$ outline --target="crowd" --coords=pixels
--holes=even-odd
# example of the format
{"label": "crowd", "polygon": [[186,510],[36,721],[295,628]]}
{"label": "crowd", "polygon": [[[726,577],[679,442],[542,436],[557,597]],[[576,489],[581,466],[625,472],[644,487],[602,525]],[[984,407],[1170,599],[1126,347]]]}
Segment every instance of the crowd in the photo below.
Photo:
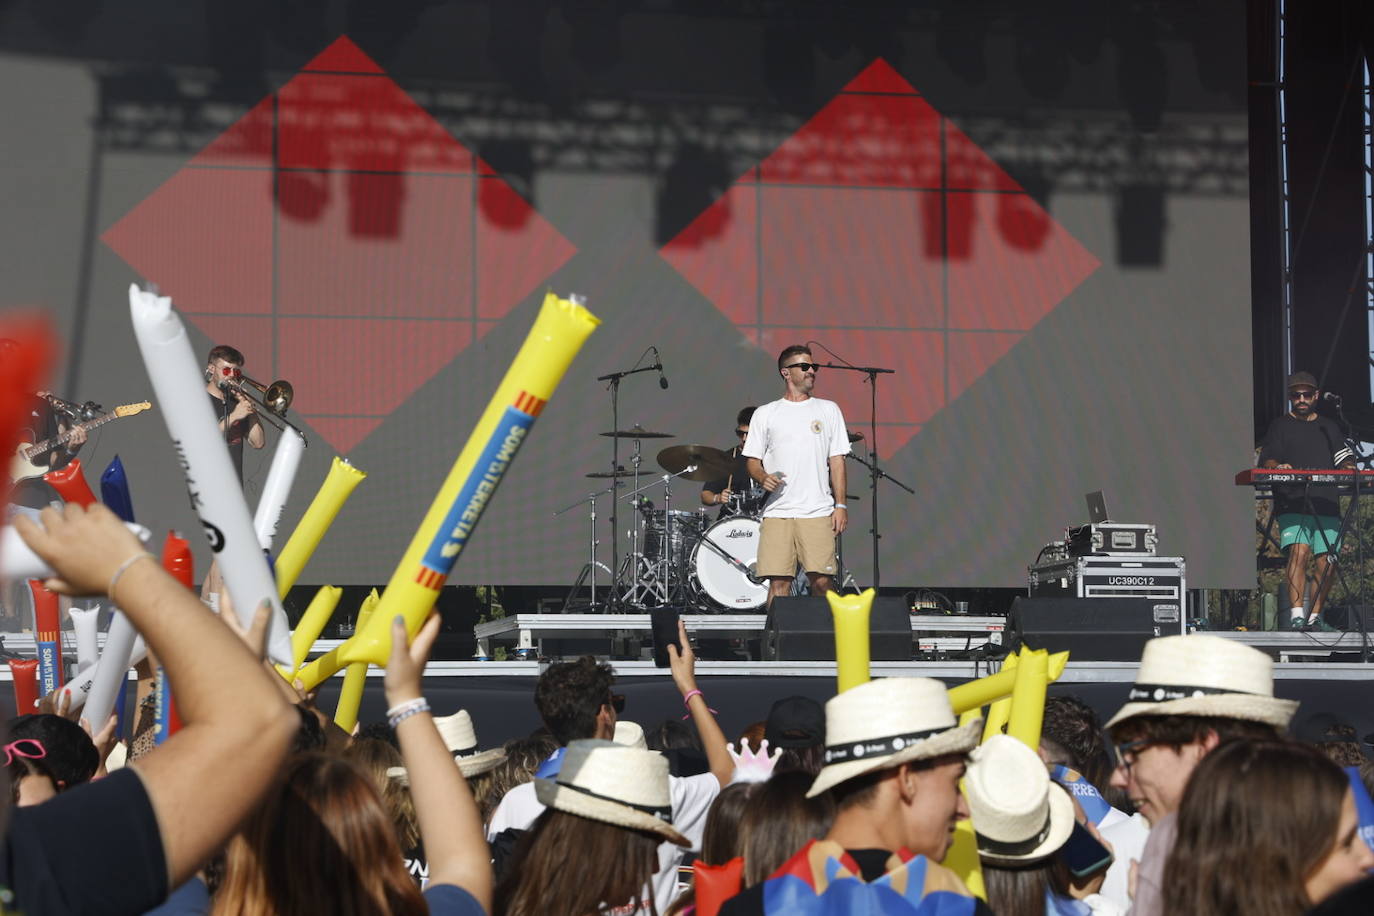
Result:
{"label": "crowd", "polygon": [[113,743],[108,730],[48,712],[14,718],[3,741],[11,790],[0,863],[3,911],[31,914],[603,914],[1102,914],[1333,914],[1374,912],[1374,816],[1363,752],[1350,727],[1329,715],[1296,721],[1297,703],[1275,697],[1271,660],[1254,649],[1209,635],[1163,637],[1148,642],[1134,684],[1105,725],[1088,705],[1058,690],[1046,703],[1039,747],[956,716],[943,683],[926,678],[884,678],[850,688],[822,705],[798,696],[779,701],[733,742],[722,730],[695,679],[695,658],[683,630],[668,659],[686,710],[661,709],[647,730],[623,718],[612,669],[590,658],[549,666],[533,692],[543,728],[501,747],[483,747],[466,710],[437,717],[422,694],[422,674],[439,626],[434,617],[411,639],[398,617],[384,680],[388,718],[345,735],[264,661],[266,608],[248,631],[213,613],[157,563],[111,512],[70,506],[13,524],[56,573],[48,587],[66,595],[114,594],[174,687],[182,728],[161,745]]}

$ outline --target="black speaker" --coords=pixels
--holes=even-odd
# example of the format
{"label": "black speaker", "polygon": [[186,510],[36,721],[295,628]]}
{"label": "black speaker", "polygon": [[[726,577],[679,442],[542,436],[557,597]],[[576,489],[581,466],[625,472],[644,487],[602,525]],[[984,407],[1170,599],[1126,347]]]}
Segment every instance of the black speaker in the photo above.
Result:
{"label": "black speaker", "polygon": [[[832,613],[824,596],[775,597],[766,623],[762,650],[764,661],[835,661],[835,648]],[[909,612],[902,597],[879,597],[874,600],[870,615],[870,659],[885,661],[910,661],[913,653],[913,639]]]}
{"label": "black speaker", "polygon": [[1180,609],[1177,602],[1150,598],[1067,598],[1055,597],[1033,598],[1017,597],[1013,603],[1007,622],[1008,649],[1013,650],[1023,644],[1033,649],[1046,649],[1052,652],[1069,650],[1073,660],[1114,661],[1138,661],[1146,641],[1156,636],[1180,634]]}

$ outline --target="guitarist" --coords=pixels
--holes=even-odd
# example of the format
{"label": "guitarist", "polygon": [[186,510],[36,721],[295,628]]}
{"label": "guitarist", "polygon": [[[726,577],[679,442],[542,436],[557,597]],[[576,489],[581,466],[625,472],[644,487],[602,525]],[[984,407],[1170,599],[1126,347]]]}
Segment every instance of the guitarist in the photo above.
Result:
{"label": "guitarist", "polygon": [[31,418],[31,425],[28,431],[33,437],[30,441],[35,442],[72,433],[65,445],[56,445],[49,451],[31,456],[29,460],[50,470],[57,470],[66,466],[76,455],[87,440],[86,428],[72,418],[54,412],[48,399],[50,392],[38,392]]}
{"label": "guitarist", "polygon": [[206,388],[240,480],[242,482],[243,446],[245,440],[253,449],[262,449],[265,443],[265,433],[252,401],[235,393],[229,386],[241,376],[244,358],[241,352],[229,345],[217,345],[208,353],[205,374],[207,382]]}

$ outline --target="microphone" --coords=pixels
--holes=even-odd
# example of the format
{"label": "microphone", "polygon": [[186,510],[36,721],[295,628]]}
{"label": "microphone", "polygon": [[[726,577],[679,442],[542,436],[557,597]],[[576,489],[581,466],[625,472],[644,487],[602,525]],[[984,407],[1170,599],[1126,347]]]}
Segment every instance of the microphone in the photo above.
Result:
{"label": "microphone", "polygon": [[656,358],[656,362],[654,367],[657,371],[659,375],[659,384],[661,389],[666,390],[669,388],[669,383],[664,374],[659,352],[655,346],[654,350]]}
{"label": "microphone", "polygon": [[1341,396],[1331,391],[1323,392],[1322,399],[1324,400],[1331,401],[1339,405],[1341,404],[1342,400]]}

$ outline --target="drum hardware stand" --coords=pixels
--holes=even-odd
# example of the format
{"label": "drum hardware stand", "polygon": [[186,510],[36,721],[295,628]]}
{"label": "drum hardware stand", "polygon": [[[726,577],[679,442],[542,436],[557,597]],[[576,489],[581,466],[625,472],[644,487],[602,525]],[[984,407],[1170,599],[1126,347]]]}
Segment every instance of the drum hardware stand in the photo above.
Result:
{"label": "drum hardware stand", "polygon": [[597,514],[596,502],[600,496],[612,493],[621,486],[619,481],[613,479],[610,485],[603,490],[591,493],[568,506],[553,513],[555,518],[585,503],[589,504],[589,560],[581,569],[564,602],[561,612],[567,614],[578,591],[590,577],[590,596],[588,609],[594,612],[600,607],[597,600],[597,572],[598,568],[610,575],[612,571],[597,560],[597,549],[600,544],[596,534]]}
{"label": "drum hardware stand", "polygon": [[870,413],[869,460],[865,461],[851,453],[847,455],[865,466],[869,471],[872,506],[871,513],[871,528],[873,559],[872,586],[876,591],[880,585],[879,544],[881,538],[878,519],[878,481],[884,477],[914,496],[914,491],[910,487],[890,476],[880,469],[876,438],[876,385],[879,374],[895,374],[895,370],[875,367],[863,367],[844,364],[826,364],[821,368],[860,372],[866,374],[870,388]]}
{"label": "drum hardware stand", "polygon": [[[613,372],[597,377],[596,381],[608,381],[607,390],[611,391],[612,409],[612,430],[617,432],[620,428],[618,418],[618,393],[621,380],[625,377],[637,373],[655,371],[656,366],[639,367],[639,363],[654,348],[647,348],[633,367],[629,370]],[[619,580],[618,522],[617,501],[613,499],[612,504],[610,524],[613,532],[611,569],[617,571],[611,582],[611,596],[606,610],[618,610],[621,603],[621,584]],[[619,469],[618,456],[619,437],[613,436],[613,456],[610,470],[614,472]]]}
{"label": "drum hardware stand", "polygon": [[641,553],[637,559],[645,565],[635,565],[636,581],[630,588],[627,603],[634,604],[638,599],[644,602],[638,606],[646,606],[649,598],[657,598],[660,605],[669,603],[676,597],[680,597],[684,583],[681,575],[674,576],[672,563],[673,557],[673,520],[671,512],[671,480],[694,472],[698,466],[692,465],[675,474],[664,474],[659,478],[619,496],[617,500],[637,497],[642,492],[661,483],[664,488],[663,531],[663,555],[658,561],[651,563],[645,561]]}

